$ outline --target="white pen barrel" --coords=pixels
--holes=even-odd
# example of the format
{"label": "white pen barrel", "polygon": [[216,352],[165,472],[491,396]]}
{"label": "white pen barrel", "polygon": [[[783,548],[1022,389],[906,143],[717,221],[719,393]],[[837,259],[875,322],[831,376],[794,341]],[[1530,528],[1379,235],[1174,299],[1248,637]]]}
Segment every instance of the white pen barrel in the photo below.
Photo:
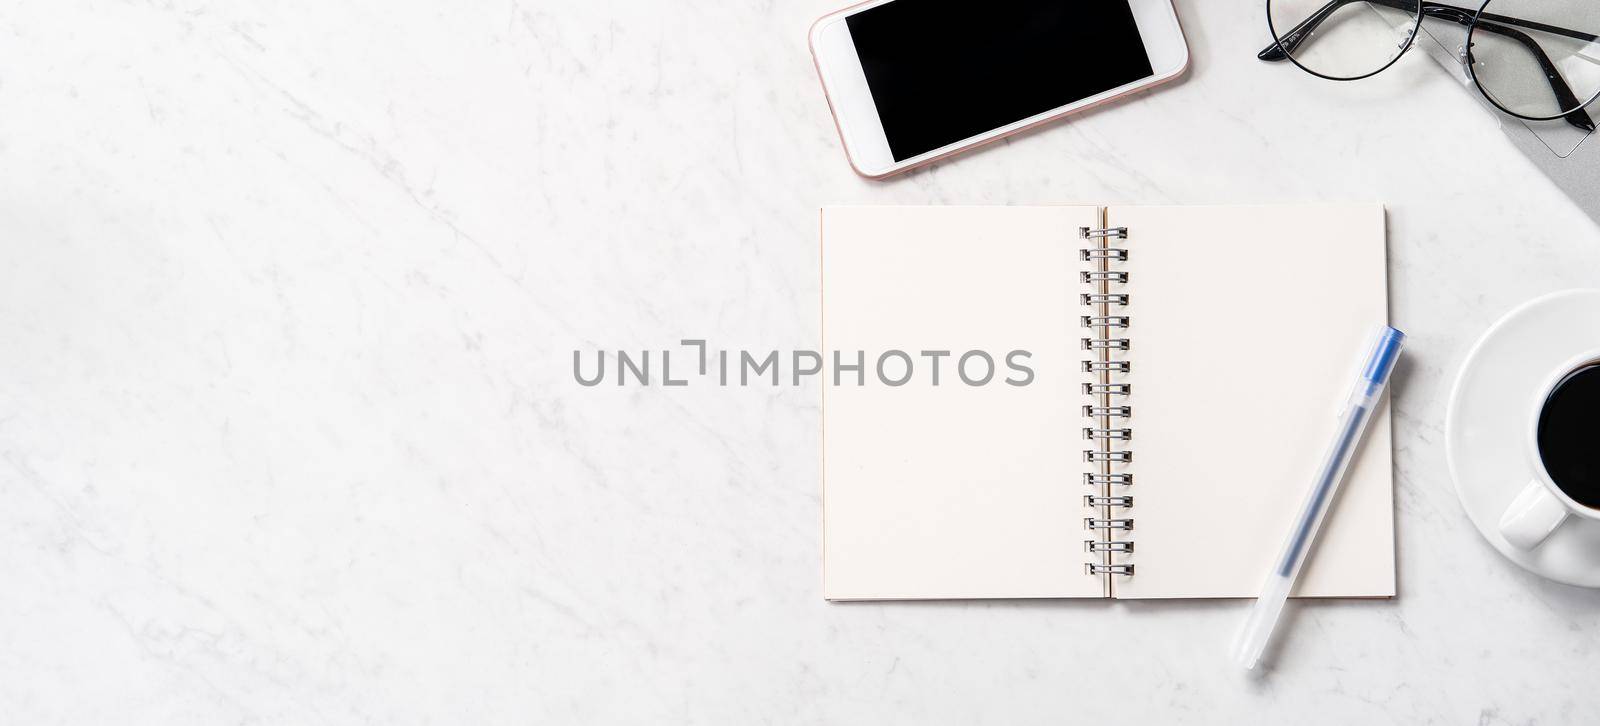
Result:
{"label": "white pen barrel", "polygon": [[1279,556],[1275,560],[1263,586],[1263,591],[1235,642],[1234,657],[1245,668],[1252,668],[1259,662],[1290,592],[1306,559],[1358,446],[1363,432],[1378,404],[1399,353],[1404,336],[1399,331],[1386,327],[1380,331],[1361,376],[1353,388],[1333,441],[1322,460],[1317,476],[1300,509]]}
{"label": "white pen barrel", "polygon": [[1232,651],[1235,661],[1247,669],[1253,669],[1258,663],[1270,639],[1293,584],[1291,578],[1275,577],[1269,581],[1260,597],[1256,601],[1243,627],[1236,636]]}

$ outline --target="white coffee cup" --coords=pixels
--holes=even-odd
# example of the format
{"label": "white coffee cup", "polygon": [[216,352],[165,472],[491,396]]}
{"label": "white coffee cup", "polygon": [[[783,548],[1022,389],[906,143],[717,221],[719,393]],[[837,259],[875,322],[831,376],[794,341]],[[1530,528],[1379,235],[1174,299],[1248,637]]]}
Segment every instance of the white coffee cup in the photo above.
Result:
{"label": "white coffee cup", "polygon": [[1538,426],[1545,404],[1556,386],[1574,371],[1600,362],[1600,349],[1576,357],[1554,371],[1537,391],[1532,404],[1523,449],[1533,476],[1499,519],[1498,529],[1508,542],[1519,549],[1530,550],[1539,547],[1570,515],[1600,521],[1600,510],[1586,506],[1572,499],[1555,483],[1543,463],[1538,443]]}

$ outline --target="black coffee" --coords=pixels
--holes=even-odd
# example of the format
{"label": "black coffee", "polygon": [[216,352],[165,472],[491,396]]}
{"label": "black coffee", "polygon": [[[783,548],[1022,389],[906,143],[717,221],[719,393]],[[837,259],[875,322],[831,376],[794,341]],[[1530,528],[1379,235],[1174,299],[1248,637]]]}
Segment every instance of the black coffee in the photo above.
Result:
{"label": "black coffee", "polygon": [[1542,462],[1550,476],[1560,489],[1575,501],[1588,507],[1600,509],[1600,361],[1576,369],[1560,380],[1545,400],[1537,425],[1537,443]]}

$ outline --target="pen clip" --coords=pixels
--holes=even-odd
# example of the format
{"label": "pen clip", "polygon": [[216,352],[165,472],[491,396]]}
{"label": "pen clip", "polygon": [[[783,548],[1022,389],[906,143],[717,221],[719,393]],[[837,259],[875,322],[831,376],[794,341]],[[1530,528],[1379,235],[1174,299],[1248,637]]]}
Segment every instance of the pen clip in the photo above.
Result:
{"label": "pen clip", "polygon": [[1360,364],[1357,378],[1342,405],[1338,406],[1335,418],[1341,419],[1348,415],[1353,407],[1375,389],[1380,391],[1387,383],[1396,364],[1406,336],[1401,331],[1389,326],[1382,326],[1373,337],[1372,343]]}

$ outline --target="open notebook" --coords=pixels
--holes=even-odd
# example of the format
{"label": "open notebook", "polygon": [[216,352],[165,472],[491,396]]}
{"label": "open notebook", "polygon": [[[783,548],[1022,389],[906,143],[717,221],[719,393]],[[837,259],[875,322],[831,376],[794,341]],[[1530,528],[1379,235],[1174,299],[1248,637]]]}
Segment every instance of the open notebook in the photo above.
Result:
{"label": "open notebook", "polygon": [[[848,364],[863,360],[866,373],[829,377],[823,393],[824,587],[827,599],[1016,598],[1181,598],[1255,596],[1319,465],[1372,330],[1387,321],[1384,210],[1378,205],[1231,207],[832,207],[821,210],[823,348]],[[1383,597],[1395,594],[1389,412],[1387,402],[1376,414],[1295,591],[1298,596]],[[969,351],[965,374],[955,367]]]}

